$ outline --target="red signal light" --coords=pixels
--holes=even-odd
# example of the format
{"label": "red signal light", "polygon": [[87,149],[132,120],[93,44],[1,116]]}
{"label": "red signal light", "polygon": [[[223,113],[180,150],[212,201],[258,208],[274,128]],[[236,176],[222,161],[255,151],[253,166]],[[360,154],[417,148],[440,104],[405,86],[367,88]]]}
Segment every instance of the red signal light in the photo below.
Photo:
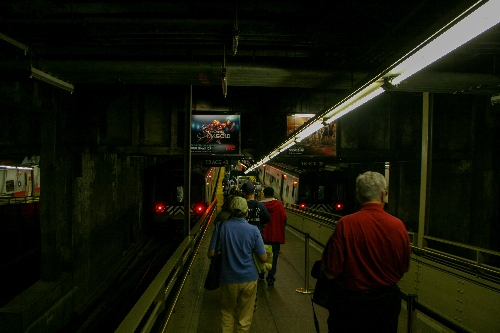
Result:
{"label": "red signal light", "polygon": [[304,203],[300,203],[299,206],[300,209],[305,209],[307,205]]}
{"label": "red signal light", "polygon": [[166,209],[166,205],[165,205],[162,203],[157,203],[155,206],[155,212],[158,213],[164,213]]}
{"label": "red signal light", "polygon": [[343,209],[344,204],[342,202],[338,202],[334,204],[335,210],[340,211],[344,210]]}
{"label": "red signal light", "polygon": [[205,204],[196,204],[193,209],[195,214],[198,214],[196,215],[202,214],[206,211],[207,207]]}

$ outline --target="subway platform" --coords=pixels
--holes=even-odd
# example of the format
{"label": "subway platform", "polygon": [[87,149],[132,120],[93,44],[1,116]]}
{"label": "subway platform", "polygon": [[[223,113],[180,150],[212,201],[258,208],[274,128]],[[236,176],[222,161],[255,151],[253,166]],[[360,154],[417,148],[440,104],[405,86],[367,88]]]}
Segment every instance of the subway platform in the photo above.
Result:
{"label": "subway platform", "polygon": [[[304,237],[287,227],[286,234],[286,244],[282,245],[277,268],[276,281],[274,287],[268,287],[266,281],[258,280],[258,297],[257,306],[250,331],[252,333],[316,333],[311,298],[312,294],[298,292],[297,288],[312,290],[316,280],[309,276],[309,286],[306,286],[305,269],[306,254]],[[209,264],[206,254],[213,229],[213,224],[202,242],[200,251],[194,260],[191,270],[165,332],[180,333],[216,333],[220,332],[221,319],[219,290],[213,291],[204,290],[203,283],[208,270]],[[314,307],[318,320],[321,333],[328,333],[327,320],[328,314],[327,310],[316,305]],[[310,268],[314,262],[320,258],[322,249],[309,242],[308,262]],[[414,328],[414,332],[422,333],[443,332],[435,329],[427,323],[419,320]],[[403,300],[398,332],[407,332],[405,303]]]}

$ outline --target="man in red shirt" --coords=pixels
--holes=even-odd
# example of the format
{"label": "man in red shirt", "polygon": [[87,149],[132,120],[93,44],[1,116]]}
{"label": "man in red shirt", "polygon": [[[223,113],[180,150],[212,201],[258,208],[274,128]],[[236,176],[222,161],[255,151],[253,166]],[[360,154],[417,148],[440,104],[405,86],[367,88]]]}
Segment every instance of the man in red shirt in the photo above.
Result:
{"label": "man in red shirt", "polygon": [[328,322],[329,332],[366,332],[397,333],[398,325],[398,318],[401,308],[401,295],[397,284],[409,267],[410,257],[410,247],[407,229],[401,220],[387,213],[383,209],[387,194],[385,177],[379,173],[368,171],[358,176],[356,180],[356,194],[362,205],[360,211],[343,217],[338,222],[322,254],[322,261],[328,278],[333,279],[332,291]]}
{"label": "man in red shirt", "polygon": [[[263,230],[264,243],[272,246],[273,258],[272,268],[268,273],[266,280],[269,287],[274,286],[278,257],[280,250],[280,245],[285,243],[285,224],[287,220],[286,212],[281,201],[274,198],[274,189],[271,187],[266,187],[263,191],[265,199],[261,201],[267,209],[271,218],[271,222]],[[260,276],[260,278],[264,278],[264,276]]]}

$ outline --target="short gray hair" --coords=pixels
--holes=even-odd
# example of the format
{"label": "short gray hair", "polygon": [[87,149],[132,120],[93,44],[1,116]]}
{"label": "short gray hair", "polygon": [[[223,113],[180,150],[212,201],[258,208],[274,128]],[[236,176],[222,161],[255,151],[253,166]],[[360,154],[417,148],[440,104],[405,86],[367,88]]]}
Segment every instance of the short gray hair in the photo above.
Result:
{"label": "short gray hair", "polygon": [[356,180],[356,192],[358,200],[362,203],[371,201],[380,200],[380,195],[381,191],[386,190],[387,184],[384,176],[380,173],[371,171],[368,171],[359,175]]}

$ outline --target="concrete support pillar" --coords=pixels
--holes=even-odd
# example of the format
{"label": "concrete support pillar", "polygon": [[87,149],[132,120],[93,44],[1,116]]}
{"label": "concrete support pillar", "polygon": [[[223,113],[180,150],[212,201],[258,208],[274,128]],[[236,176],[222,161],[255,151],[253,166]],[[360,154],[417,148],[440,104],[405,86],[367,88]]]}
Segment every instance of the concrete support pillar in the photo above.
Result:
{"label": "concrete support pillar", "polygon": [[42,243],[41,276],[43,281],[55,281],[59,276],[61,272],[61,262],[59,238],[59,227],[56,214],[57,212],[57,188],[56,184],[57,154],[57,115],[54,104],[53,108],[41,110],[41,156],[40,160],[41,178],[41,182],[44,187],[41,194],[41,245]]}
{"label": "concrete support pillar", "polygon": [[178,103],[172,103],[171,112],[170,126],[171,136],[171,143],[170,147],[175,148],[178,146]]}
{"label": "concrete support pillar", "polygon": [[422,121],[422,141],[421,164],[421,176],[420,197],[419,220],[419,224],[417,242],[417,247],[426,247],[424,236],[428,228],[426,225],[429,208],[428,204],[430,199],[429,192],[430,194],[432,155],[432,127],[433,95],[427,92],[423,92],[423,106],[422,110],[423,114]]}
{"label": "concrete support pillar", "polygon": [[132,94],[131,99],[131,116],[132,120],[131,123],[132,127],[131,134],[131,145],[134,147],[138,147],[141,142],[141,124],[143,124],[143,120],[141,119],[141,115],[139,103],[139,97],[137,92]]}
{"label": "concrete support pillar", "polygon": [[188,236],[190,231],[190,201],[191,167],[191,129],[192,107],[193,107],[192,100],[192,86],[190,86],[189,90],[186,94],[184,113],[185,111],[184,138],[184,220],[183,235],[185,239]]}

